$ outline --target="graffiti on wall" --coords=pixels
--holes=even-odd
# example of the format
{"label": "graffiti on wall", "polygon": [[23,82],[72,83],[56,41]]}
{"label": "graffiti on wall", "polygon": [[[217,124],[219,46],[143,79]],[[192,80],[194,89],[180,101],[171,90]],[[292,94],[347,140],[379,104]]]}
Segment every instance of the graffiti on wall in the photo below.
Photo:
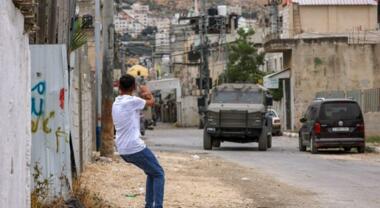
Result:
{"label": "graffiti on wall", "polygon": [[[51,134],[56,140],[56,152],[60,151],[59,150],[59,145],[62,138],[68,144],[68,134],[63,130],[61,126],[54,127],[53,123],[55,123],[54,120],[56,117],[56,110],[47,110],[46,100],[47,98],[46,92],[47,90],[47,81],[43,80],[37,82],[31,89],[32,93],[31,104],[32,104],[31,109],[32,119],[31,123],[32,129],[32,134],[40,133],[49,135]],[[64,110],[64,88],[62,88],[57,95],[59,106],[58,110]]]}

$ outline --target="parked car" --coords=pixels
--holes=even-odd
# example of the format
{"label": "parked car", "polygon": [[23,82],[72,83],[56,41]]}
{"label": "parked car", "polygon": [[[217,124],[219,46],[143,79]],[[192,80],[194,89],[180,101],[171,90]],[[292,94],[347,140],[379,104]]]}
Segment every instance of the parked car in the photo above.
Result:
{"label": "parked car", "polygon": [[281,121],[277,113],[274,109],[269,109],[267,114],[272,120],[272,135],[280,136],[282,135],[281,126]]}
{"label": "parked car", "polygon": [[266,89],[259,85],[249,84],[224,84],[215,88],[212,92],[210,104],[208,105],[204,130],[204,149],[210,150],[214,147],[220,147],[221,143],[225,141],[241,143],[258,142],[258,149],[261,151],[265,151],[272,146],[271,121],[270,117],[266,116],[267,112],[268,106],[272,106],[273,101]]}
{"label": "parked car", "polygon": [[302,119],[300,119],[302,126],[299,132],[299,151],[305,151],[308,146],[312,153],[317,153],[319,149],[326,148],[344,148],[345,151],[351,151],[351,148],[356,148],[359,153],[365,153],[365,127],[362,112],[360,107],[356,101],[345,99],[318,99],[311,103]]}

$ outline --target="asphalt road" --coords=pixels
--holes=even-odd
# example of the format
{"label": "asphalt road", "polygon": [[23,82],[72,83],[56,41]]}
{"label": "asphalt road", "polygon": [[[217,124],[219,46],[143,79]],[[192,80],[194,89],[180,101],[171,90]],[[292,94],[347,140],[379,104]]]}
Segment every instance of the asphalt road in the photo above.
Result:
{"label": "asphalt road", "polygon": [[273,147],[269,150],[265,152],[258,151],[256,143],[243,144],[227,143],[222,143],[221,148],[211,151],[204,151],[202,147],[202,131],[197,129],[184,129],[162,128],[147,132],[146,140],[148,145],[155,150],[189,152],[196,154],[212,154],[228,161],[234,162],[244,166],[257,169],[263,173],[273,177],[279,181],[315,193],[316,201],[319,201],[321,207],[330,207],[335,208],[340,207],[371,208],[380,207],[380,156],[377,154],[370,154],[362,155],[354,152],[350,153],[345,153],[341,151],[326,151],[316,155],[313,155],[308,152],[299,152],[297,148],[297,139],[285,137],[274,137],[273,142]]}

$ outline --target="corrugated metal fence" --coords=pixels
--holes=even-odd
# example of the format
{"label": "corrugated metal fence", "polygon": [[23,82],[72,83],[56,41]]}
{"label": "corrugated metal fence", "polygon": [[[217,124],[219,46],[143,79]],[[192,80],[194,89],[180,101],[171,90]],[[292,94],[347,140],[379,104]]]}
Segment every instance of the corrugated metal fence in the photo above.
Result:
{"label": "corrugated metal fence", "polygon": [[[48,199],[52,199],[61,196],[68,197],[72,182],[71,155],[69,140],[69,128],[68,77],[66,50],[65,45],[31,45],[32,84],[31,89],[32,96],[31,100],[32,128],[32,168],[33,182],[32,186],[33,190],[41,186],[45,187],[48,192]],[[44,183],[46,180],[48,184]]]}
{"label": "corrugated metal fence", "polygon": [[339,91],[324,91],[316,93],[316,98],[347,98],[352,99],[358,102],[362,109],[364,113],[373,112],[380,112],[380,88],[376,88],[372,89],[361,90]]}

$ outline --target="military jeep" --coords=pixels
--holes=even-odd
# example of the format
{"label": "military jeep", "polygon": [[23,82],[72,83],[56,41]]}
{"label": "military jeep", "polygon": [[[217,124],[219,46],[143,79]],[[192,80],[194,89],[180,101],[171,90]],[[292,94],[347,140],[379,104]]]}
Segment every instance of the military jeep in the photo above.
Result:
{"label": "military jeep", "polygon": [[258,142],[258,149],[261,151],[265,151],[272,146],[271,124],[272,126],[271,118],[266,115],[269,106],[271,106],[273,101],[266,89],[259,85],[249,84],[222,84],[214,89],[212,92],[210,102],[206,111],[204,133],[204,141],[203,145],[205,150],[210,150],[214,147],[220,147],[222,142],[228,141],[229,142],[245,143],[254,142]]}

